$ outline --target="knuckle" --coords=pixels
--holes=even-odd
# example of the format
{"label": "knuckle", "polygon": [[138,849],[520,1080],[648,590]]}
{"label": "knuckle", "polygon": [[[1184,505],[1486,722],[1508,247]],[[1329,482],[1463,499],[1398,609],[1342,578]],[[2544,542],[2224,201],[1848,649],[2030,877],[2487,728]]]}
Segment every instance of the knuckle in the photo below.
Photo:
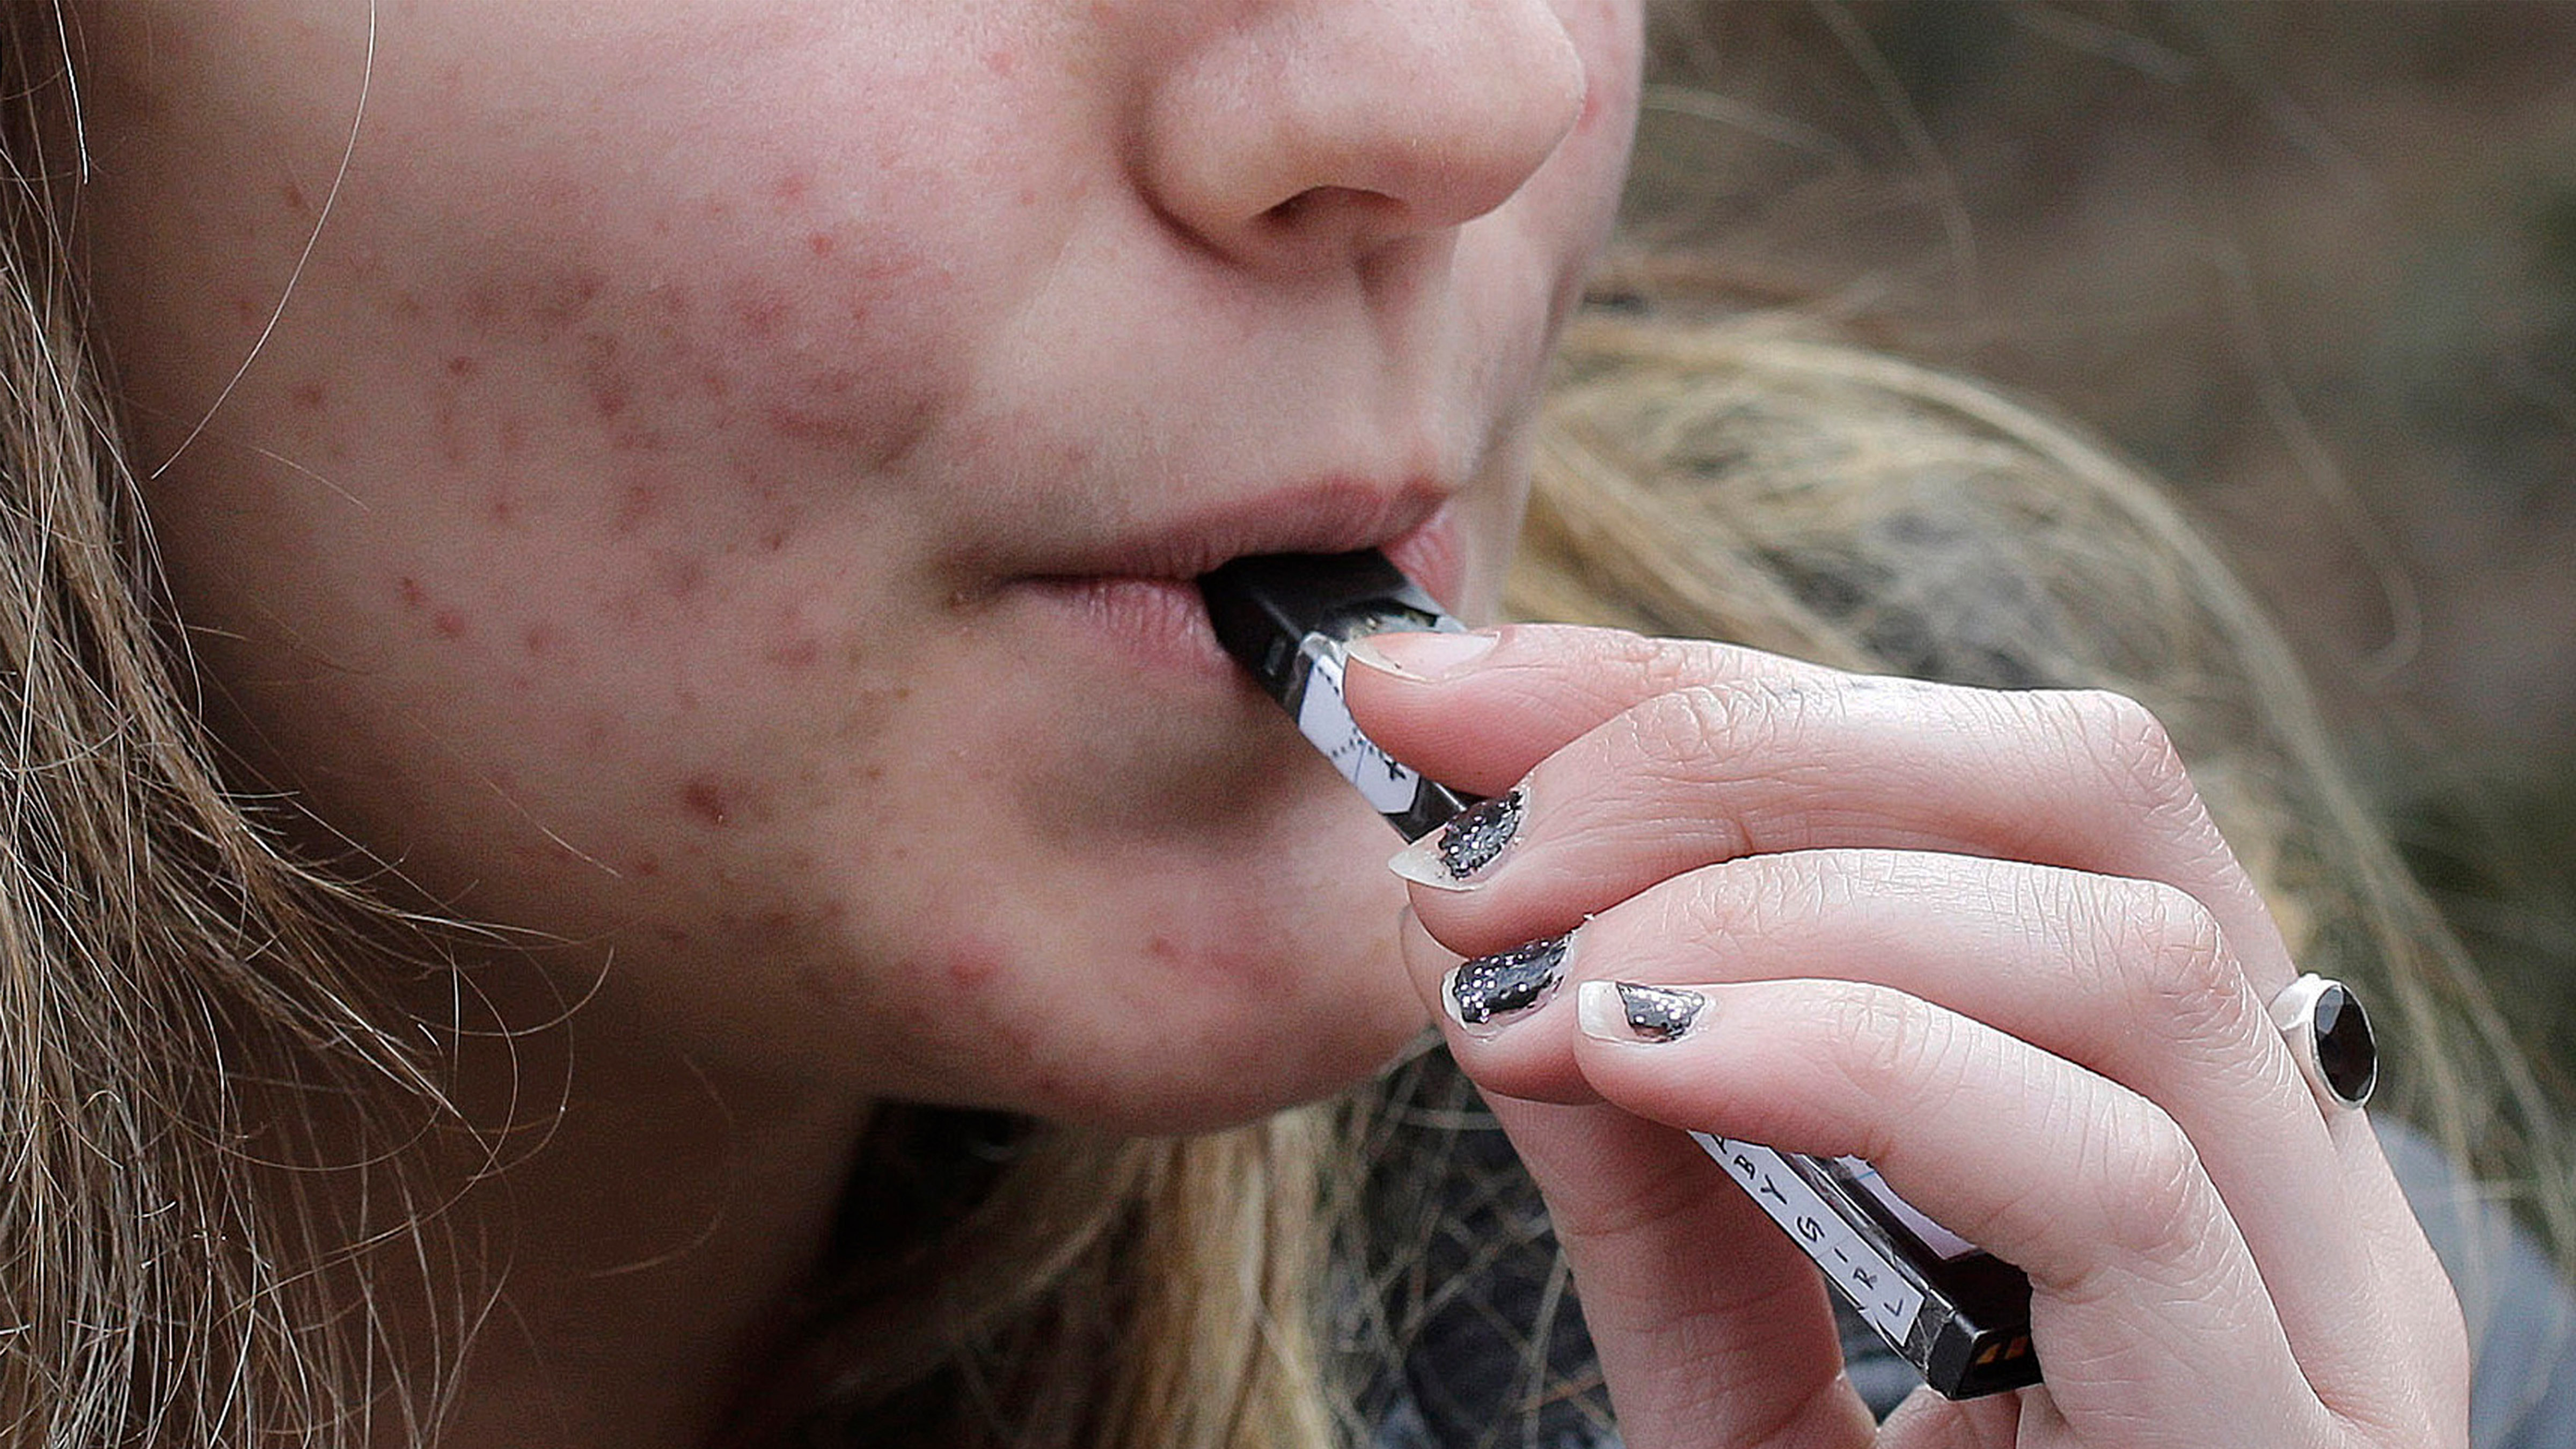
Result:
{"label": "knuckle", "polygon": [[2157,1105],[2136,1098],[2133,1111],[2118,1114],[2092,1135],[2095,1193],[2113,1245],[2150,1261],[2181,1262],[2198,1256],[2211,1242],[2214,1194],[2196,1150],[2181,1127]]}
{"label": "knuckle", "polygon": [[2112,966],[2132,1007],[2126,1019],[2168,1021],[2194,1030],[2229,1021],[2246,996],[2241,972],[2216,916],[2192,893],[2165,881],[2127,880],[2111,888],[2105,934],[2116,959]]}
{"label": "knuckle", "polygon": [[1753,688],[1734,684],[1698,684],[1654,696],[1625,712],[1617,722],[1622,735],[1613,745],[1616,754],[1629,756],[1621,768],[1655,794],[1677,790],[1682,798],[1696,798],[1700,787],[1723,783],[1741,775],[1752,761],[1769,755],[1779,727],[1776,716],[1762,707]]}
{"label": "knuckle", "polygon": [[1636,680],[1641,688],[1656,696],[1672,693],[1708,684],[1710,664],[1703,648],[1693,643],[1658,637],[1620,633],[1611,638],[1616,664]]}
{"label": "knuckle", "polygon": [[1819,1024],[1835,1047],[1831,1057],[1854,1091],[1871,1102],[1905,1101],[1918,1104],[1943,1100],[1955,1086],[1952,1019],[1917,1000],[1888,989],[1838,982],[1820,984],[1824,997]]}
{"label": "knuckle", "polygon": [[1743,690],[1736,685],[1695,684],[1658,695],[1631,712],[1634,741],[1642,757],[1667,764],[1732,758],[1751,741],[1747,737],[1754,726]]}
{"label": "knuckle", "polygon": [[1718,683],[1700,682],[1659,694],[1627,712],[1630,744],[1649,768],[1659,768],[1696,780],[1733,778],[1751,771],[1753,761],[1783,759],[1783,746],[1805,731],[1813,713],[1825,703],[1816,690],[1779,680],[1749,679]]}
{"label": "knuckle", "polygon": [[2079,876],[2070,888],[2079,898],[2071,931],[2089,955],[2088,972],[2108,1000],[2092,1018],[2103,1035],[2096,1044],[2110,1056],[2138,1067],[2156,1056],[2169,1061],[2156,1071],[2189,1070],[2207,1081],[2226,1080],[2254,1088],[2272,1084],[2282,1068],[2263,1001],[2246,980],[2242,964],[2216,915],[2194,893],[2165,881]]}
{"label": "knuckle", "polygon": [[2056,696],[2065,714],[2072,745],[2119,798],[2155,807],[2167,807],[2192,797],[2192,788],[2179,751],[2161,720],[2144,703],[2112,690],[2078,690]]}
{"label": "knuckle", "polygon": [[1742,680],[1778,677],[1786,661],[1741,645],[1705,639],[1664,637],[1606,628],[1583,631],[1580,637],[1589,642],[1590,662],[1605,667],[1642,698]]}
{"label": "knuckle", "polygon": [[1756,948],[1757,944],[1798,930],[1829,912],[1840,899],[1855,893],[1840,871],[1824,869],[1822,852],[1748,854],[1691,872],[1684,888],[1658,893],[1662,900],[1658,910],[1658,940],[1689,943],[1693,949],[1723,959]]}
{"label": "knuckle", "polygon": [[1693,875],[1690,888],[1658,892],[1652,940],[1685,945],[1703,958],[1727,958],[1765,934],[1766,923],[1776,918],[1769,904],[1770,889],[1734,867],[1762,857],[1751,857]]}

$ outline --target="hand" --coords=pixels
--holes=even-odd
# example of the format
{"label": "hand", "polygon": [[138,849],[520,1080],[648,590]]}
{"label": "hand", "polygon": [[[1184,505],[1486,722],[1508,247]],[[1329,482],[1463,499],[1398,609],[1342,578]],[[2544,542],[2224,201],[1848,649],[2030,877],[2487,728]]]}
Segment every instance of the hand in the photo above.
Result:
{"label": "hand", "polygon": [[[1409,853],[1408,961],[1435,1001],[1456,962],[1572,931],[1562,985],[1546,1003],[1471,1027],[1440,1010],[1456,1059],[1485,1092],[1549,1202],[1631,1448],[1892,1445],[2414,1449],[2466,1445],[2468,1354],[2457,1304],[2361,1113],[2321,1111],[2265,1010],[2297,972],[2256,888],[2225,846],[2158,724],[2134,702],[2096,692],[1992,692],[1846,674],[1736,648],[1558,626],[1514,626],[1481,637],[1388,636],[1355,653],[1348,694],[1358,723],[1396,756],[1466,791],[1521,794],[1520,824],[1496,859],[1461,883],[1423,846]],[[1860,1155],[1932,1217],[2028,1272],[2045,1387],[1956,1405],[1921,1392],[1879,1430],[1844,1380],[1818,1273],[1680,1128],[1697,1128],[1815,1155]],[[1706,1004],[1674,1040],[1644,1040],[1591,981],[1687,986]]]}

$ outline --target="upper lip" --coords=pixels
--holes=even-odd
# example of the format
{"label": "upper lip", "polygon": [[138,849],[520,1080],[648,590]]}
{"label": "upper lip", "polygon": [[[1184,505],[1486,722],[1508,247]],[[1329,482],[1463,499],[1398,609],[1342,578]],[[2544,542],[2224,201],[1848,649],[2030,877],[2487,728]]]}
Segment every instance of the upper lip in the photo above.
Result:
{"label": "upper lip", "polygon": [[1237,556],[1273,553],[1334,553],[1386,545],[1425,524],[1450,499],[1449,491],[1423,481],[1387,486],[1344,477],[1299,484],[1250,498],[1211,505],[1054,556],[1036,576],[1192,579]]}

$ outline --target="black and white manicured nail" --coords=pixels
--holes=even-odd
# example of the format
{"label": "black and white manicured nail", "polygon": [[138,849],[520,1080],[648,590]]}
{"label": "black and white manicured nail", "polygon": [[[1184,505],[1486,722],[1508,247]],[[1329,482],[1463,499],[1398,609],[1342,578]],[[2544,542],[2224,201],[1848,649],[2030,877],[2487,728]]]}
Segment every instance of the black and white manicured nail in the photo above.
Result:
{"label": "black and white manicured nail", "polygon": [[1708,1001],[1700,991],[1623,982],[1585,982],[1578,992],[1578,1021],[1585,1033],[1603,1040],[1665,1042],[1679,1038],[1693,1026]]}
{"label": "black and white manicured nail", "polygon": [[1471,1035],[1488,1036],[1500,1030],[1511,1018],[1546,1004],[1562,980],[1573,937],[1569,934],[1535,941],[1464,962],[1449,972],[1442,995],[1450,1013]]}
{"label": "black and white manicured nail", "polygon": [[1524,816],[1525,792],[1516,787],[1502,795],[1468,807],[1433,834],[1399,852],[1388,864],[1402,878],[1445,889],[1465,889],[1499,859],[1517,836]]}

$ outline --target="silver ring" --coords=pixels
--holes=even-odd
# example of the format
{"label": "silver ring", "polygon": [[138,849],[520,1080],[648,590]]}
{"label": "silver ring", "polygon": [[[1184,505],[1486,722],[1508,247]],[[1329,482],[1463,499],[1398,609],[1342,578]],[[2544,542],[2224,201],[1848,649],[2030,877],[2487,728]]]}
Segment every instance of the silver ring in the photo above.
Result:
{"label": "silver ring", "polygon": [[2375,1038],[2358,997],[2343,982],[2305,973],[2270,1001],[2269,1012],[2314,1094],[2327,1110],[2358,1110],[2369,1100],[2378,1076]]}

